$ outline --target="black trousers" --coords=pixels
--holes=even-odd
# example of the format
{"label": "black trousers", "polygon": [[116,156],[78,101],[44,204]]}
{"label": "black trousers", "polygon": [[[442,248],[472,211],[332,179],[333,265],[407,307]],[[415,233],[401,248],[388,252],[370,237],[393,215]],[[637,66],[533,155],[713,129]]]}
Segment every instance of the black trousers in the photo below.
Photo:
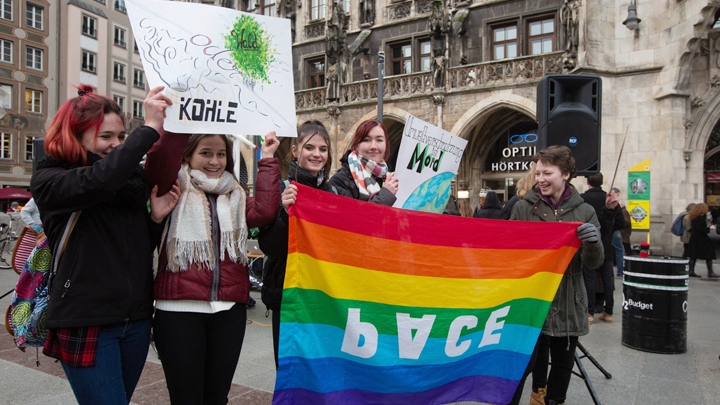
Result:
{"label": "black trousers", "polygon": [[273,340],[274,358],[277,371],[278,367],[278,362],[279,340],[280,314],[280,308],[276,308],[271,310],[272,314],[272,334]]}
{"label": "black trousers", "polygon": [[590,269],[583,265],[582,268],[585,287],[586,289],[588,305],[588,314],[593,314],[595,310],[596,294],[596,288],[595,284],[596,278],[596,269]]}
{"label": "black trousers", "polygon": [[[695,266],[697,259],[693,259],[691,258],[689,262],[689,273],[694,273],[695,271]],[[709,260],[705,260],[708,271],[708,276],[713,272],[712,265],[713,260],[711,259]]]}
{"label": "black trousers", "polygon": [[[601,268],[601,279],[603,286],[603,290],[604,311],[609,315],[613,315],[614,297],[613,295],[614,291],[613,260],[612,259],[605,259]],[[596,304],[603,304],[603,302],[596,302]]]}
{"label": "black trousers", "polygon": [[247,313],[245,304],[238,303],[228,310],[210,314],[156,310],[154,322],[154,337],[165,375],[172,405],[224,405],[228,403],[228,394],[239,358],[245,333]]}
{"label": "black trousers", "polygon": [[[547,387],[546,402],[551,398],[558,403],[564,403],[574,364],[574,355],[579,337],[556,337],[540,334],[538,341],[527,369],[517,389],[511,405],[518,405],[527,376],[532,369],[533,381],[532,386],[534,392],[538,392],[538,388]],[[552,365],[548,378],[548,366],[552,359]]]}

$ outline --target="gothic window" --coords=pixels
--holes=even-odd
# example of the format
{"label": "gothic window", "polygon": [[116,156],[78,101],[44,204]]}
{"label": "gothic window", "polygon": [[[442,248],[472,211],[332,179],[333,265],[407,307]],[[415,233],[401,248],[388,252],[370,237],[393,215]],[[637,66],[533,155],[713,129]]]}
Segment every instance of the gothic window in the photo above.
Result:
{"label": "gothic window", "polygon": [[325,62],[324,58],[321,58],[308,61],[309,73],[309,78],[308,87],[311,88],[321,87],[325,86]]}
{"label": "gothic window", "polygon": [[411,42],[407,42],[399,43],[391,45],[391,75],[396,75],[412,73],[412,47]]}
{"label": "gothic window", "polygon": [[420,71],[430,71],[432,64],[432,57],[431,42],[428,40],[424,41],[420,41],[419,45],[419,49]]}
{"label": "gothic window", "polygon": [[554,17],[541,20],[528,22],[528,55],[536,55],[553,52],[554,48],[555,30]]}
{"label": "gothic window", "polygon": [[514,58],[518,56],[518,47],[517,24],[507,26],[495,27],[492,30],[492,39],[493,59],[497,60],[509,58]]}

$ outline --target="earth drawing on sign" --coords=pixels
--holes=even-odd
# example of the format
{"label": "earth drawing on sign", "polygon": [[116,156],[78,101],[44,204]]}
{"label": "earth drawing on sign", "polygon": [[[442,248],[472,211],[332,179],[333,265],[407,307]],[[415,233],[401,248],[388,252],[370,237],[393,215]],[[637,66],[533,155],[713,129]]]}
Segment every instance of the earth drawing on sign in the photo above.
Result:
{"label": "earth drawing on sign", "polygon": [[456,177],[452,172],[445,172],[437,175],[426,181],[416,188],[411,195],[406,201],[402,208],[424,212],[439,213],[443,212],[450,196],[452,180]]}

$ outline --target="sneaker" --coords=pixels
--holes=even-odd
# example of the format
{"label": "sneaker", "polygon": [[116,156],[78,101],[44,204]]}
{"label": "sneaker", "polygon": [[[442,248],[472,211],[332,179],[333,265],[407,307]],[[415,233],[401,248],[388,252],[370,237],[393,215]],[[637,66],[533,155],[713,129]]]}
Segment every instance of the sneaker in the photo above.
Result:
{"label": "sneaker", "polygon": [[594,322],[594,316],[592,314],[588,314],[588,320],[589,324],[593,324]]}
{"label": "sneaker", "polygon": [[598,319],[603,321],[607,323],[612,323],[612,315],[610,315],[604,312],[600,315],[599,315]]}

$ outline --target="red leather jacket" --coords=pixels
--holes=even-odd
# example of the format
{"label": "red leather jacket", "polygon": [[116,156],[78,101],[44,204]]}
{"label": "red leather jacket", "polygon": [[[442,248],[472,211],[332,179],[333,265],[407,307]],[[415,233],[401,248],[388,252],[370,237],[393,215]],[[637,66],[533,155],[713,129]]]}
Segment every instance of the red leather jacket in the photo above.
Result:
{"label": "red leather jacket", "polygon": [[[212,269],[198,268],[194,263],[185,271],[174,273],[166,270],[167,263],[166,244],[163,240],[159,261],[159,270],[154,287],[154,298],[168,300],[192,300],[223,301],[244,303],[248,301],[250,287],[247,266],[230,261],[226,253],[218,268]],[[259,159],[257,181],[255,188],[255,197],[246,197],[246,215],[248,228],[264,226],[275,219],[280,202],[280,186],[277,180],[280,176],[279,162],[277,158]],[[146,173],[150,187],[158,185],[160,195],[169,190],[175,181],[182,162],[182,153],[190,136],[170,133],[161,131],[160,139],[147,154]],[[214,209],[210,214],[215,215]]]}

